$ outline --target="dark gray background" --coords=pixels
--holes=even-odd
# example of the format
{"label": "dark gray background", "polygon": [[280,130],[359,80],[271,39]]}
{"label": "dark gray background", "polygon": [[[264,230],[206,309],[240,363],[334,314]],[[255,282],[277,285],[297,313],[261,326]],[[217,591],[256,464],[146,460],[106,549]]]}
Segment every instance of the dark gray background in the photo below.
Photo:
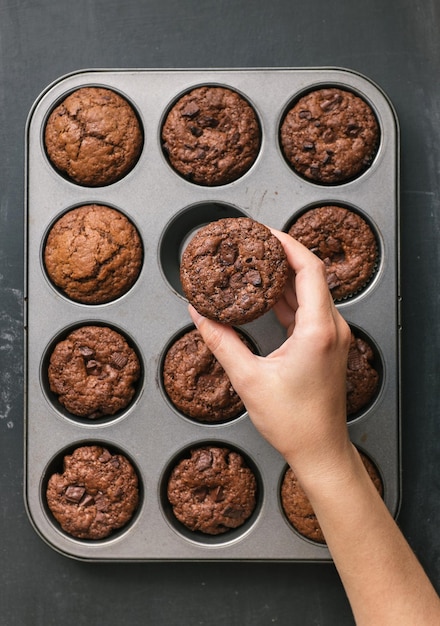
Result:
{"label": "dark gray background", "polygon": [[274,66],[341,66],[366,74],[387,92],[397,111],[401,128],[401,278],[403,303],[402,397],[403,497],[398,523],[436,586],[440,590],[440,541],[438,532],[440,507],[440,395],[438,388],[440,341],[439,193],[440,189],[440,4],[435,0],[241,0],[0,0],[0,513],[0,625],[19,626],[148,624],[174,626],[346,625],[354,622],[339,579],[332,564],[183,563],[179,564],[86,564],[63,557],[44,544],[29,525],[23,502],[23,250],[24,128],[29,109],[42,90],[61,75],[83,68],[267,67]]}

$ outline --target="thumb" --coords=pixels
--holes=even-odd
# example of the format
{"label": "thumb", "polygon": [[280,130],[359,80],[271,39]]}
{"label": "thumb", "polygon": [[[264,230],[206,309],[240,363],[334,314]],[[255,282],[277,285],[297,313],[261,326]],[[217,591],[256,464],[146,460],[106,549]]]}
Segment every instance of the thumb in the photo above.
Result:
{"label": "thumb", "polygon": [[228,375],[237,393],[240,393],[236,387],[239,383],[241,372],[249,371],[255,363],[255,356],[243,342],[233,328],[203,317],[196,311],[192,305],[189,305],[189,313],[194,323],[208,348],[214,355]]}

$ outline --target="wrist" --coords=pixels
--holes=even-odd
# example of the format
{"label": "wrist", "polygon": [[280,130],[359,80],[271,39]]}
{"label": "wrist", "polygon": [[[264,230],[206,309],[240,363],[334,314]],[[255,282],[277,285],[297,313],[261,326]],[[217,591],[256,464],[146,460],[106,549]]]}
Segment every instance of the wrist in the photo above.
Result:
{"label": "wrist", "polygon": [[314,498],[315,493],[318,495],[325,491],[337,490],[343,488],[359,477],[359,473],[363,473],[363,466],[356,448],[352,443],[347,435],[342,440],[327,447],[325,451],[320,453],[319,456],[308,454],[294,455],[286,454],[285,458],[293,470],[302,487],[310,499]]}

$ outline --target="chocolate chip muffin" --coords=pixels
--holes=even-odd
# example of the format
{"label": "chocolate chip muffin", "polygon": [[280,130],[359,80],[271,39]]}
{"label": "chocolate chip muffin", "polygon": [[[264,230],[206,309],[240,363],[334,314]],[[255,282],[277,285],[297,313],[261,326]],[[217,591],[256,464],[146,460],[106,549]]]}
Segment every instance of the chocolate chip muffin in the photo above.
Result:
{"label": "chocolate chip muffin", "polygon": [[143,132],[136,113],[127,100],[113,90],[100,87],[82,87],[67,96],[50,114],[46,124],[44,138],[46,151],[49,159],[56,169],[71,180],[81,185],[93,187],[108,185],[117,181],[123,177],[134,167],[141,153],[143,142]]}
{"label": "chocolate chip muffin", "polygon": [[[220,364],[205,344],[198,330],[191,330],[175,341],[168,350],[164,360],[163,369],[163,381],[165,390],[174,406],[184,414],[200,422],[220,422],[232,419],[244,411],[244,405],[232,386],[228,376]],[[251,348],[250,343],[240,334],[241,340]]]}
{"label": "chocolate chip muffin", "polygon": [[70,454],[65,456],[63,472],[54,474],[49,478],[46,493],[48,507],[65,532],[76,538],[97,540],[105,538],[124,526],[130,521],[138,505],[139,497],[138,477],[132,465],[124,455],[111,453],[104,447],[97,445],[78,447]]}
{"label": "chocolate chip muffin", "polygon": [[[288,468],[284,476],[281,486],[281,501],[282,507],[287,518],[291,525],[303,536],[313,541],[322,544],[326,544],[325,539],[318,521],[309,500],[297,479],[292,469]],[[383,484],[379,473],[376,467],[369,457],[359,451],[363,463],[369,475],[380,495],[383,496]]]}
{"label": "chocolate chip muffin", "polygon": [[370,403],[376,394],[379,386],[379,374],[375,368],[375,359],[374,352],[371,346],[365,339],[358,337],[352,332],[347,364],[347,376],[346,380],[347,394],[347,415],[349,419],[356,414]]}
{"label": "chocolate chip muffin", "polygon": [[101,304],[114,300],[128,291],[137,279],[142,266],[143,250],[140,235],[130,220],[120,212],[107,206],[92,204],[75,208],[64,214],[51,228],[45,244],[44,253],[44,262],[47,273],[52,282],[72,300],[86,304]]}
{"label": "chocolate chip muffin", "polygon": [[48,377],[50,389],[69,413],[83,418],[94,419],[113,415],[127,406],[133,398],[140,373],[140,364],[136,353],[119,333],[108,327],[94,326],[83,326],[73,331],[64,339],[57,343],[51,354],[48,370]]}
{"label": "chocolate chip muffin", "polygon": [[310,181],[325,184],[340,184],[353,179],[365,171],[371,164],[376,154],[380,136],[379,126],[375,115],[370,106],[360,97],[349,91],[334,87],[327,87],[309,92],[300,98],[287,113],[280,127],[280,140],[282,149],[286,159],[293,169]]}
{"label": "chocolate chip muffin", "polygon": [[378,258],[378,248],[376,238],[371,228],[359,214],[343,207],[330,205],[311,209],[302,214],[289,229],[289,234],[315,253],[324,262],[329,288],[335,300],[340,300],[354,295],[368,283],[374,274]]}
{"label": "chocolate chip muffin", "polygon": [[255,475],[246,464],[242,455],[225,447],[208,446],[191,450],[189,458],[182,459],[172,470],[167,487],[167,494],[176,518],[189,529],[211,535],[218,535],[240,526],[249,518],[255,509],[257,485]]}
{"label": "chocolate chip muffin", "polygon": [[260,128],[255,112],[248,102],[236,92],[225,87],[203,86],[192,90],[181,97],[170,110],[165,120],[162,130],[163,148],[173,168],[182,176],[194,183],[207,186],[223,185],[232,182],[248,171],[258,155],[260,144]]}
{"label": "chocolate chip muffin", "polygon": [[240,325],[252,321],[267,312],[279,299],[283,293],[288,274],[288,262],[282,245],[266,226],[249,218],[226,218],[210,223],[197,232],[183,252],[180,269],[180,279],[186,297],[199,313],[209,318],[223,323]]}

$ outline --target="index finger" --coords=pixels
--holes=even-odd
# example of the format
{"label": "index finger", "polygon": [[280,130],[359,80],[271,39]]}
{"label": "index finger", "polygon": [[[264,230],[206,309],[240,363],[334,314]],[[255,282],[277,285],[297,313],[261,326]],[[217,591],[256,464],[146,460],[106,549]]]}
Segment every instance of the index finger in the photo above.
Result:
{"label": "index finger", "polygon": [[286,233],[279,231],[275,229],[271,229],[272,233],[279,239],[285,251],[289,264],[295,272],[295,293],[298,309],[302,311],[306,314],[309,321],[328,313],[332,311],[334,306],[333,300],[327,282],[324,264],[318,257],[298,241]]}

